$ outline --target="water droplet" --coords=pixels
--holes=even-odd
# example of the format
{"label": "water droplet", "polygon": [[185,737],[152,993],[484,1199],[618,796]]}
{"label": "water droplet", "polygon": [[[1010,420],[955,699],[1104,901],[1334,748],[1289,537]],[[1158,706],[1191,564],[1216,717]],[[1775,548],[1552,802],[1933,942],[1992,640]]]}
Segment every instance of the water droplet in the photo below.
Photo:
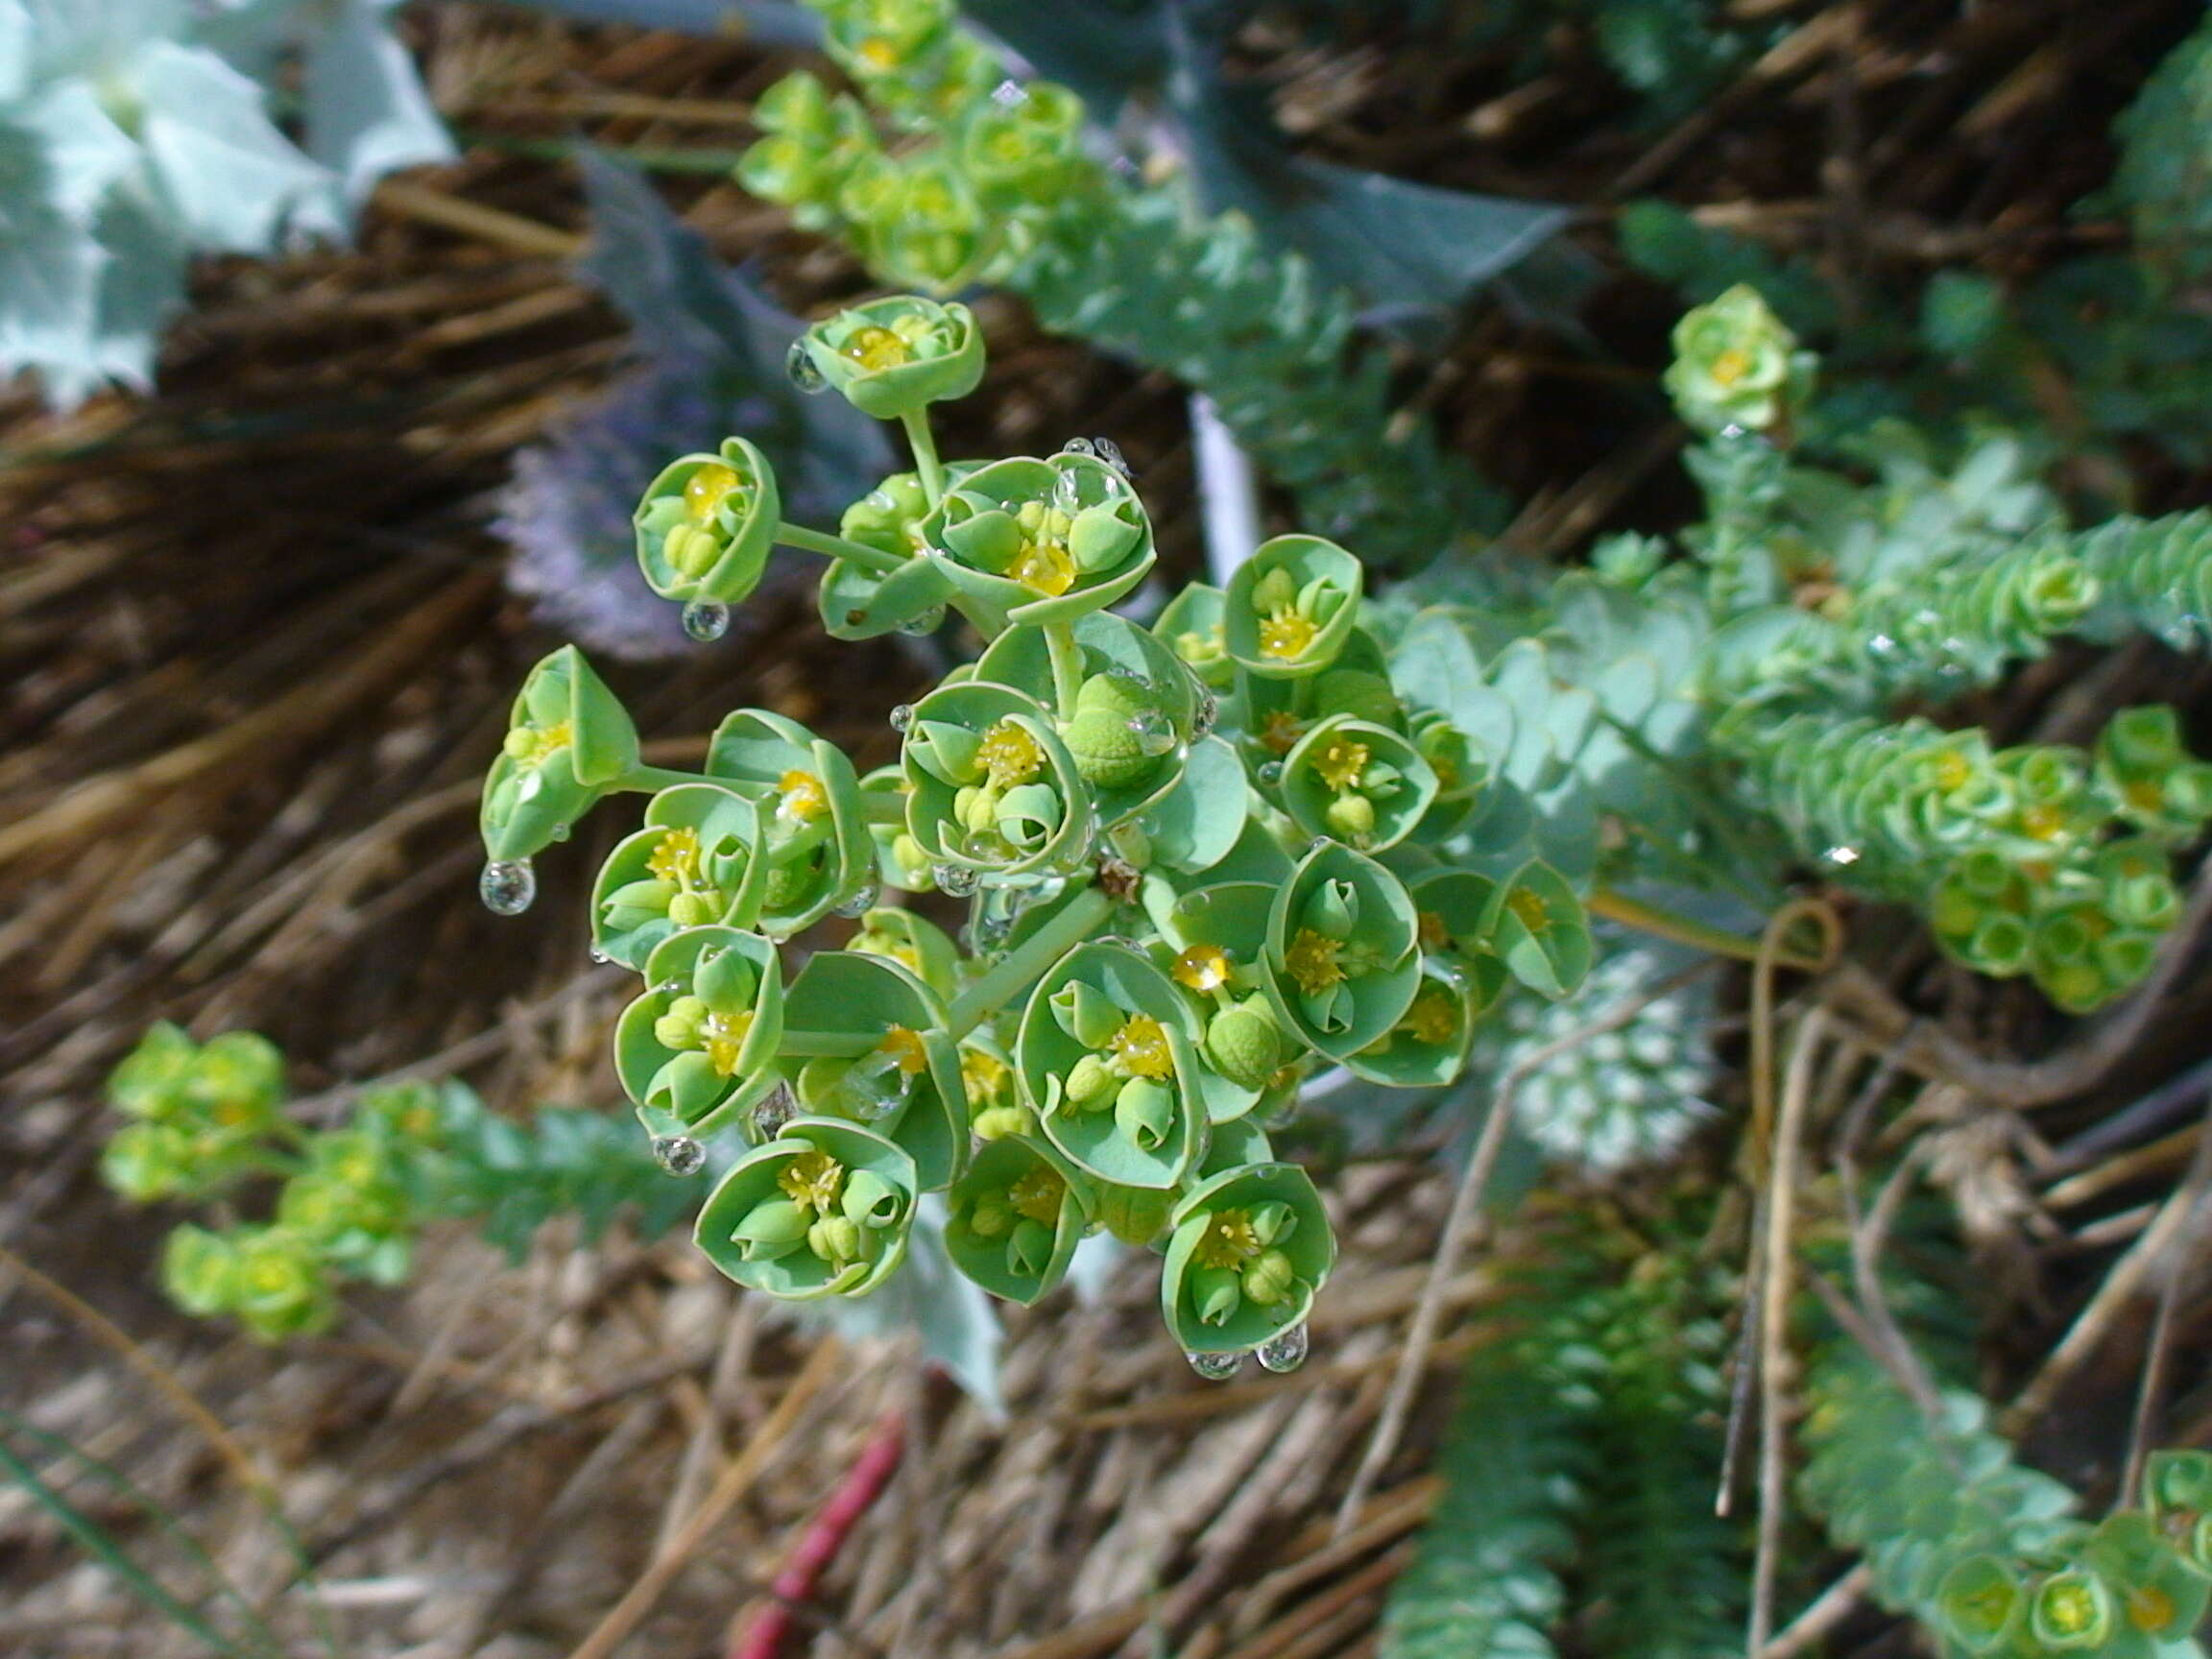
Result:
{"label": "water droplet", "polygon": [[684,990],[684,982],[674,977],[654,984],[651,988],[654,994],[663,996],[675,996]]}
{"label": "water droplet", "polygon": [[902,733],[906,733],[911,727],[915,717],[915,711],[911,705],[901,704],[893,708],[889,715],[889,723],[894,731]]}
{"label": "water droplet", "polygon": [[1211,689],[1200,684],[1197,689],[1192,719],[1191,736],[1194,742],[1210,734],[1217,721],[1219,710],[1218,699]]}
{"label": "water droplet", "polygon": [[945,622],[948,609],[943,605],[937,605],[900,624],[897,631],[902,634],[919,637],[934,634]]}
{"label": "water droplet", "polygon": [[1054,506],[1059,510],[1071,516],[1080,512],[1083,506],[1081,478],[1075,470],[1070,469],[1059,473],[1054,486]]}
{"label": "water droplet", "polygon": [[1893,655],[1898,649],[1897,641],[1886,634],[1876,634],[1867,641],[1867,648],[1871,653],[1882,656]]}
{"label": "water droplet", "polygon": [[1858,850],[1846,845],[1837,845],[1826,849],[1822,855],[1827,862],[1841,867],[1856,863],[1862,855]]}
{"label": "water droplet", "polygon": [[1310,1349],[1309,1332],[1304,1322],[1298,1322],[1280,1332],[1258,1348],[1256,1356],[1261,1365],[1272,1373],[1287,1373],[1297,1370],[1307,1359]]}
{"label": "water droplet", "polygon": [[730,609],[725,604],[704,601],[693,601],[685,606],[682,614],[682,625],[686,635],[695,641],[706,643],[719,639],[727,633],[730,623]]}
{"label": "water droplet", "polygon": [[1723,425],[1719,434],[1720,438],[1728,440],[1737,440],[1747,436],[1747,429],[1738,423],[1732,421]]}
{"label": "water droplet", "polygon": [[496,915],[515,916],[525,912],[536,899],[537,885],[534,869],[528,857],[516,860],[488,862],[482,873],[479,885],[480,898],[487,908]]}
{"label": "water droplet", "polygon": [[1016,108],[1027,102],[1030,95],[1027,90],[1015,81],[1010,79],[1000,83],[991,93],[992,102],[1003,108]]}
{"label": "water droplet", "polygon": [[565,842],[569,839],[572,831],[570,825],[561,824],[553,827],[550,831],[551,839],[555,842]]}
{"label": "water droplet", "polygon": [[979,880],[978,872],[971,866],[947,862],[933,865],[931,872],[932,879],[939,890],[952,897],[967,897],[974,892]]}
{"label": "water droplet", "polygon": [[706,1151],[701,1142],[689,1136],[657,1137],[652,1143],[652,1152],[656,1161],[664,1171],[673,1176],[687,1176],[697,1173],[706,1164]]}
{"label": "water droplet", "polygon": [[1091,440],[1079,437],[1069,440],[1062,447],[1061,453],[1074,455],[1091,456],[1096,453],[1094,445]]}
{"label": "water droplet", "polygon": [[1092,440],[1093,447],[1098,458],[1125,480],[1133,476],[1132,469],[1116,443],[1110,439],[1101,437]]}
{"label": "water droplet", "polygon": [[1262,784],[1271,786],[1279,783],[1284,774],[1284,764],[1279,760],[1270,760],[1258,766],[1256,777]]}
{"label": "water droplet", "polygon": [[1141,752],[1151,757],[1159,757],[1175,748],[1179,740],[1171,721],[1166,713],[1154,709],[1142,709],[1128,718],[1127,727],[1135,737]]}
{"label": "water droplet", "polygon": [[1236,1353],[1187,1353],[1185,1357],[1194,1372],[1200,1377],[1209,1381],[1226,1381],[1236,1376],[1241,1365],[1242,1355]]}
{"label": "water droplet", "polygon": [[856,919],[875,906],[880,898],[881,886],[879,881],[870,878],[850,898],[833,906],[834,914],[849,919]]}
{"label": "water droplet", "polygon": [[820,394],[828,389],[828,380],[808,350],[804,339],[794,342],[786,360],[786,371],[791,381],[801,392],[810,395]]}
{"label": "water droplet", "polygon": [[754,1109],[752,1115],[752,1123],[757,1133],[763,1139],[772,1139],[798,1112],[796,1103],[788,1088],[781,1084]]}
{"label": "water droplet", "polygon": [[601,948],[595,944],[589,949],[589,958],[594,964],[604,966],[613,964],[614,959]]}

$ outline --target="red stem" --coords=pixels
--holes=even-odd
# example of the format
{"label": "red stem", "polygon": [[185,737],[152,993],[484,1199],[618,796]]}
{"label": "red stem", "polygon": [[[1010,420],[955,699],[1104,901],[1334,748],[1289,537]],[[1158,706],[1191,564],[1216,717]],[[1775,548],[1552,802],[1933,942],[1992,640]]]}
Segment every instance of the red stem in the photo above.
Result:
{"label": "red stem", "polygon": [[794,1610],[811,1598],[821,1577],[835,1559],[842,1546],[888,1483],[902,1455],[904,1430],[903,1414],[893,1411],[883,1416],[838,1487],[823,1504],[785,1559],[769,1588],[768,1599],[729,1651],[728,1659],[777,1659],[794,1627]]}

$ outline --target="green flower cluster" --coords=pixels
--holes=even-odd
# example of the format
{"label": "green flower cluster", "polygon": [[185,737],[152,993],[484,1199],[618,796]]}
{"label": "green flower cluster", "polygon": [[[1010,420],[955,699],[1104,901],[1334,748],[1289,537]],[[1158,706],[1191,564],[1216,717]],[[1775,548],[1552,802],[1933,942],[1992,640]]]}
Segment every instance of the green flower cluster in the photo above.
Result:
{"label": "green flower cluster", "polygon": [[1817,1381],[1817,1405],[1805,1429],[1813,1450],[1802,1490],[1839,1542],[1865,1550],[1877,1596],[1887,1607],[1915,1614],[1939,1636],[1945,1654],[2036,1659],[2074,1653],[2141,1659],[2198,1650],[2191,1639],[2212,1599],[2212,1455],[2196,1452],[2160,1452],[2150,1458],[2140,1509],[2121,1509],[2093,1526],[2073,1518],[2074,1495],[2060,1483],[2010,1462],[2009,1449],[1983,1427],[1987,1408],[1977,1397],[1953,1390],[1944,1396],[1940,1420],[1931,1424],[1894,1384],[1863,1368],[1831,1364]]}
{"label": "green flower cluster", "polygon": [[266,1166],[269,1140],[289,1130],[278,1111],[284,1091],[282,1055],[272,1045],[249,1032],[228,1033],[199,1046],[179,1026],[165,1022],[155,1025],[108,1078],[108,1102],[132,1121],[111,1137],[101,1158],[102,1176],[110,1187],[132,1201],[205,1197]]}
{"label": "green flower cluster", "polygon": [[[809,329],[795,359],[856,407],[905,425],[917,464],[854,505],[834,536],[778,522],[774,538],[824,555],[824,623],[848,638],[934,625],[956,611],[985,642],[979,659],[892,716],[900,759],[862,778],[841,752],[786,717],[746,709],[723,721],[697,774],[637,766],[634,736],[571,653],[536,671],[604,730],[625,733],[624,766],[589,786],[650,791],[641,828],[616,844],[592,888],[593,949],[644,981],[615,1028],[615,1070],[666,1167],[698,1168],[705,1137],[729,1128],[748,1143],[701,1210],[696,1238],[735,1281],[791,1299],[867,1294],[899,1268],[924,1195],[945,1193],[950,1259],[992,1292],[1029,1303],[1056,1286],[1082,1237],[1103,1231],[1162,1253],[1165,1323],[1196,1362],[1220,1373],[1248,1352],[1286,1367],[1304,1354],[1304,1320],[1335,1257],[1331,1223],[1310,1179],[1269,1143],[1312,1069],[1334,1063],[1386,1085],[1435,1086],[1463,1069],[1478,1022],[1511,983],[1561,997],[1588,969],[1589,934],[1574,884],[1508,836],[1472,859],[1489,809],[1519,797],[1444,706],[1400,692],[1381,645],[1358,626],[1363,570],[1344,548],[1306,535],[1271,541],[1226,589],[1189,588],[1148,630],[1111,613],[1154,567],[1152,526],[1111,445],[1079,441],[1053,456],[939,463],[926,407],[974,384],[981,351],[964,307],[907,296],[856,306]],[[637,517],[640,564],[719,570],[776,485],[757,453],[726,445],[721,459],[687,457],[654,481]],[[498,813],[519,749],[551,749],[543,690],[517,702],[518,731],[487,791],[488,853],[534,852]],[[913,909],[880,902],[884,888],[971,899],[963,945]],[[859,923],[843,950],[815,949],[788,976],[779,946],[837,916]],[[726,590],[661,587],[689,604]]]}
{"label": "green flower cluster", "polygon": [[1709,303],[1687,312],[1672,331],[1673,360],[1662,379],[1682,419],[1702,433],[1785,434],[1810,395],[1816,359],[1798,349],[1795,336],[1752,287],[1739,283]]}

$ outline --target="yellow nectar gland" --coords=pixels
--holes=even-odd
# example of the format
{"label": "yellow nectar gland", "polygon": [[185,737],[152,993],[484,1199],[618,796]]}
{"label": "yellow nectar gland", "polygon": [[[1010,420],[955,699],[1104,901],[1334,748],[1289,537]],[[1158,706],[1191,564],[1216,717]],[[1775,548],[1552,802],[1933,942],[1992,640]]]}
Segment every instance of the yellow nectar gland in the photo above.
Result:
{"label": "yellow nectar gland", "polygon": [[828,789],[819,776],[801,770],[792,769],[784,772],[780,778],[778,786],[782,798],[779,809],[781,814],[799,822],[812,822],[831,810]]}
{"label": "yellow nectar gland", "polygon": [[662,832],[647,861],[646,868],[651,877],[686,888],[698,878],[701,850],[696,830],[688,827],[677,827]]}
{"label": "yellow nectar gland", "polygon": [[1181,951],[1172,964],[1171,974],[1179,983],[1194,991],[1209,993],[1226,986],[1231,978],[1231,963],[1227,953],[1217,947],[1209,945],[1194,945]]}
{"label": "yellow nectar gland", "polygon": [[1020,554],[1006,571],[1009,578],[1046,596],[1057,596],[1066,592],[1073,586],[1077,572],[1072,557],[1065,546],[1055,540],[1025,539]]}
{"label": "yellow nectar gland", "polygon": [[1338,737],[1328,742],[1313,762],[1313,770],[1332,789],[1341,793],[1358,787],[1370,759],[1370,750],[1367,745],[1348,738]]}
{"label": "yellow nectar gland", "polygon": [[976,753],[976,760],[985,770],[993,785],[1001,790],[1032,781],[1045,769],[1046,756],[1035,735],[1010,718],[1002,718],[986,732]]}
{"label": "yellow nectar gland", "polygon": [[1551,925],[1551,919],[1542,900],[1532,891],[1524,887],[1515,890],[1506,900],[1506,906],[1530,933],[1540,935],[1548,931]]}
{"label": "yellow nectar gland", "polygon": [[1010,1185],[1006,1196],[1009,1207],[1025,1218],[1048,1227],[1056,1225],[1066,1187],[1064,1179],[1048,1166],[1041,1164]]}
{"label": "yellow nectar gland", "polygon": [[912,1029],[900,1025],[892,1025],[877,1050],[893,1058],[901,1074],[911,1076],[921,1072],[927,1067],[927,1050],[920,1035]]}
{"label": "yellow nectar gland", "polygon": [[1261,1253],[1262,1247],[1248,1212],[1234,1208],[1211,1214],[1191,1257],[1198,1266],[1210,1269],[1238,1268]]}
{"label": "yellow nectar gland", "polygon": [[683,493],[688,518],[695,523],[704,523],[715,514],[733,493],[740,496],[737,506],[742,507],[742,480],[734,469],[719,464],[711,464],[698,468],[685,483]]}
{"label": "yellow nectar gland", "polygon": [[1169,1078],[1173,1073],[1172,1052],[1165,1031],[1157,1020],[1147,1014],[1136,1014],[1124,1022],[1109,1039],[1108,1047],[1122,1069],[1131,1076],[1159,1080]]}
{"label": "yellow nectar gland", "polygon": [[1748,353],[1739,349],[1729,349],[1722,351],[1713,360],[1709,372],[1711,378],[1723,387],[1732,387],[1743,378],[1751,370],[1752,362]]}
{"label": "yellow nectar gland", "polygon": [[[905,365],[913,359],[908,342],[895,331],[871,325],[854,332],[840,349],[841,354],[872,372],[888,370]],[[881,67],[888,67],[896,60],[886,52]],[[870,47],[862,47],[862,56],[867,56]],[[880,42],[870,42],[869,46],[878,46]]]}
{"label": "yellow nectar gland", "polygon": [[573,735],[570,722],[563,721],[547,727],[524,726],[514,728],[508,733],[503,744],[504,753],[518,764],[533,766],[541,765],[571,743]]}
{"label": "yellow nectar gland", "polygon": [[797,1155],[777,1176],[777,1185],[788,1199],[826,1214],[837,1203],[845,1173],[843,1166],[823,1151],[815,1150]]}
{"label": "yellow nectar gland", "polygon": [[755,1016],[751,1009],[733,1015],[710,1013],[701,1022],[699,1031],[710,1065],[718,1076],[729,1078],[736,1072],[743,1045],[754,1023]]}
{"label": "yellow nectar gland", "polygon": [[1420,992],[1398,1027],[1420,1042],[1439,1046],[1451,1044],[1458,1034],[1457,1000],[1439,987],[1430,987]]}
{"label": "yellow nectar gland", "polygon": [[1282,661],[1296,660],[1308,650],[1320,630],[1310,617],[1294,610],[1286,610],[1273,613],[1262,618],[1259,627],[1261,656]]}
{"label": "yellow nectar gland", "polygon": [[1317,995],[1343,981],[1346,975],[1339,960],[1341,947],[1338,942],[1309,928],[1299,930],[1285,953],[1285,969],[1305,995]]}

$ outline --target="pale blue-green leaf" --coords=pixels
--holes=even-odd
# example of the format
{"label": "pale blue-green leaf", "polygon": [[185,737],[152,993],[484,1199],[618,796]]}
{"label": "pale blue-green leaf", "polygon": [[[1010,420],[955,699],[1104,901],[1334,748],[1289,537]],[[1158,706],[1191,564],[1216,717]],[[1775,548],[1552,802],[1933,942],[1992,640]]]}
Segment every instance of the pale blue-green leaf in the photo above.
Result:
{"label": "pale blue-green leaf", "polygon": [[33,41],[31,17],[19,0],[0,0],[0,105],[23,98],[31,83]]}
{"label": "pale blue-green leaf", "polygon": [[143,107],[143,140],[164,189],[195,249],[260,253],[273,248],[281,230],[337,232],[341,226],[335,175],[305,157],[267,119],[258,86],[211,53],[167,41],[155,41],[137,56],[134,89]]}
{"label": "pale blue-green leaf", "polygon": [[1246,820],[1246,781],[1241,763],[1226,742],[1210,736],[1191,747],[1181,781],[1142,819],[1156,857],[1172,868],[1192,872],[1205,870],[1220,862],[1234,847]]}
{"label": "pale blue-green leaf", "polygon": [[[102,383],[92,349],[100,282],[108,256],[89,232],[40,203],[11,203],[10,220],[0,237],[0,371],[10,374],[30,369],[38,374],[47,402],[56,407],[70,407]],[[5,148],[10,130],[0,128],[0,148]]]}
{"label": "pale blue-green leaf", "polygon": [[96,235],[110,256],[99,282],[92,359],[101,375],[142,390],[149,389],[162,330],[170,318],[184,307],[187,250],[175,225],[146,192],[142,180],[131,179],[109,193],[95,227]]}
{"label": "pale blue-green leaf", "polygon": [[308,156],[338,174],[348,203],[357,205],[381,175],[404,167],[451,158],[454,148],[428,98],[411,56],[384,26],[385,7],[373,0],[346,0],[332,24],[309,37],[304,73],[304,134]]}
{"label": "pale blue-green leaf", "polygon": [[50,176],[52,200],[61,211],[78,224],[91,224],[110,187],[140,164],[140,149],[105,111],[90,82],[73,77],[44,87],[13,112],[12,119],[40,139]]}
{"label": "pale blue-green leaf", "polygon": [[1480,681],[1480,664],[1456,609],[1430,608],[1415,614],[1402,631],[1390,657],[1390,677],[1402,695],[1417,705],[1454,714],[1456,700],[1465,689]]}

